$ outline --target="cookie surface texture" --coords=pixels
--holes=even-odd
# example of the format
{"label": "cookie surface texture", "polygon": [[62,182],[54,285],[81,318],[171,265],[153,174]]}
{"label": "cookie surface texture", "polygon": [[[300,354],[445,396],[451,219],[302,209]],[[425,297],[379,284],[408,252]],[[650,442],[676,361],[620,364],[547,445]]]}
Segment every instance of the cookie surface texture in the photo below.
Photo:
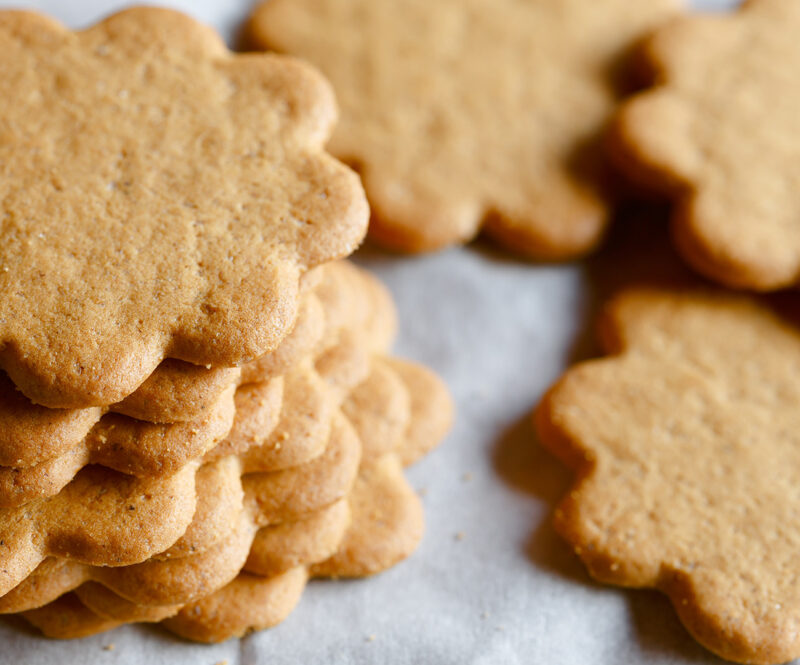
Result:
{"label": "cookie surface texture", "polygon": [[800,385],[800,332],[771,309],[745,297],[702,291],[639,290],[626,291],[611,302],[601,329],[605,349],[614,356],[581,364],[570,370],[548,393],[536,412],[541,441],[576,472],[577,482],[555,512],[556,527],[598,580],[627,587],[656,587],[668,595],[684,625],[699,642],[726,659],[748,663],[781,663],[800,656],[800,584],[793,572],[800,561],[800,526],[796,517],[799,507],[800,448],[798,444]]}
{"label": "cookie surface texture", "polygon": [[642,2],[567,0],[465,0],[376,2],[369,0],[268,0],[257,9],[249,24],[248,36],[251,46],[299,55],[320,68],[333,83],[343,113],[331,144],[332,153],[361,170],[373,214],[370,233],[378,242],[403,251],[425,251],[472,239],[483,226],[490,235],[516,252],[536,258],[561,259],[585,253],[597,245],[607,222],[609,201],[602,152],[596,140],[615,107],[617,96],[608,72],[640,36],[674,11],[676,3],[668,0]]}
{"label": "cookie surface texture", "polygon": [[632,177],[673,196],[676,202],[673,220],[674,237],[682,255],[701,273],[728,286],[771,291],[800,281],[800,205],[795,194],[800,187],[800,102],[796,75],[800,65],[800,5],[792,0],[748,0],[736,13],[681,18],[658,31],[644,46],[642,54],[655,77],[656,86],[625,103],[611,130],[611,155]]}
{"label": "cookie surface texture", "polygon": [[293,323],[298,304],[298,280],[308,268],[352,252],[365,233],[368,211],[358,177],[323,151],[337,114],[331,87],[310,67],[285,56],[231,54],[213,31],[178,13],[149,7],[123,11],[84,31],[74,32],[43,16],[27,12],[0,13],[0,89],[1,163],[0,194],[0,366],[29,398],[48,407],[80,407],[115,403],[134,391],[166,356],[202,365],[235,365],[274,350]]}

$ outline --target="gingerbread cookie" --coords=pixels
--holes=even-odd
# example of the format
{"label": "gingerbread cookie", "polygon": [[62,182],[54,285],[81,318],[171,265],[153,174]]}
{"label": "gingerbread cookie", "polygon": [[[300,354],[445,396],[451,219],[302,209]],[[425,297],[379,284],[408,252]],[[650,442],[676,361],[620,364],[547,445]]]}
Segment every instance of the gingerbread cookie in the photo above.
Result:
{"label": "gingerbread cookie", "polygon": [[[67,558],[54,558],[43,561],[28,577],[0,599],[0,613],[17,612],[39,607],[89,581],[98,582],[134,605],[160,606],[189,603],[209,595],[232,580],[244,566],[258,529],[311,516],[342,500],[350,491],[355,479],[360,458],[360,442],[341,416],[335,420],[329,444],[324,454],[307,464],[279,472],[242,475],[242,468],[238,458],[231,456],[206,467],[197,475],[196,488],[198,509],[184,537],[162,555],[157,555],[139,564],[119,567],[94,566]],[[349,521],[349,512],[346,522],[333,525],[333,533],[340,533],[334,544],[338,545]],[[331,554],[329,545],[323,552]]]}
{"label": "gingerbread cookie", "polygon": [[191,521],[196,505],[194,485],[199,460],[188,464],[171,477],[153,479],[140,479],[101,467],[89,466],[81,470],[69,484],[55,496],[44,499],[36,499],[22,506],[0,510],[0,531],[3,535],[0,551],[0,596],[10,590],[26,577],[48,556],[65,556],[91,565],[118,566],[140,562],[168,548],[183,534]]}
{"label": "gingerbread cookie", "polygon": [[253,46],[298,55],[319,67],[333,83],[343,114],[330,146],[331,152],[360,169],[372,209],[371,236],[381,243],[405,251],[425,251],[472,239],[481,229],[512,250],[538,259],[564,259],[585,253],[597,245],[607,224],[611,195],[598,139],[618,100],[613,71],[634,42],[674,12],[678,3],[668,0],[642,2],[574,0],[460,0],[380,2],[369,0],[268,0],[255,11],[246,31]]}
{"label": "gingerbread cookie", "polygon": [[[252,488],[252,497],[265,497],[270,509],[261,506],[258,513],[269,512],[271,522],[297,518],[310,511],[327,496],[327,502],[335,501],[341,488],[325,495],[324,487],[346,487],[349,472],[345,471],[337,478],[330,475],[331,455],[339,455],[342,448],[330,445],[329,441],[341,441],[341,425],[332,432],[339,395],[338,390],[329,389],[316,374],[309,361],[302,363],[287,376],[285,398],[278,418],[276,388],[284,382],[279,379],[240,387],[238,391],[238,409],[233,429],[222,443],[205,455],[206,462],[234,452],[239,456],[243,471],[249,474],[244,483]],[[151,479],[148,494],[152,502],[172,502],[181,507],[197,500],[195,478],[190,479],[200,462],[200,456],[185,458],[178,478]],[[106,428],[108,449],[118,452],[127,448],[119,442],[129,440],[131,455],[105,461],[110,465],[129,458],[140,447],[142,456],[152,448],[147,441],[164,444],[168,452],[176,454],[182,450],[183,440],[154,435],[150,438],[124,437],[125,428]],[[64,546],[52,550],[37,544],[40,554],[23,557],[27,563],[8,583],[7,589],[13,587],[47,555],[74,556],[82,562],[87,538],[95,548],[94,536],[78,530],[69,546],[79,547],[75,552]],[[349,274],[353,279],[349,296],[352,302],[361,302],[356,284],[366,284],[373,279],[362,272],[342,265],[333,274]],[[71,483],[52,498],[53,505],[60,506],[59,511],[66,511],[76,495]],[[170,558],[180,551],[198,552],[197,538],[188,544],[185,537],[159,558]],[[37,487],[38,475],[29,479],[32,493],[47,494],[51,488],[48,483],[62,476],[45,475]],[[105,493],[107,483],[118,477],[105,475],[98,469],[89,476],[98,479],[97,493]],[[86,461],[67,454],[59,463],[75,462],[75,466],[66,469],[70,479]],[[21,555],[8,543],[9,550],[0,560],[4,565]],[[159,469],[141,468],[129,461],[124,471],[156,473]],[[0,511],[0,519],[13,520],[19,509],[10,508]],[[308,485],[317,487],[306,503],[302,503],[302,488]],[[337,468],[352,468],[353,454],[347,453]],[[178,508],[165,509],[165,523],[170,524]],[[173,544],[159,539],[161,550],[148,550],[148,558]],[[283,483],[287,486],[282,494],[271,489]],[[358,326],[364,318],[363,314],[347,325]],[[47,530],[47,523],[30,526],[34,529]],[[222,512],[218,516],[224,527],[227,513]],[[37,510],[41,498],[28,505]],[[283,475],[265,473],[288,469]],[[128,560],[101,562],[119,565]],[[106,415],[100,422],[108,418],[125,418],[117,415]],[[21,495],[9,493],[11,503]],[[181,522],[186,529],[186,516],[181,513]],[[159,468],[174,473],[176,468]],[[182,431],[183,424],[171,426]],[[87,486],[81,492],[86,493],[92,489]],[[44,471],[53,470],[45,464]],[[85,478],[78,486],[86,485]],[[342,326],[347,317],[342,315]]]}
{"label": "gingerbread cookie", "polygon": [[[256,500],[249,504],[270,523],[258,530],[242,572],[228,584],[199,601],[181,607],[174,605],[143,605],[114,593],[107,584],[85,583],[77,589],[40,608],[27,611],[23,615],[50,637],[71,638],[99,632],[129,621],[162,622],[166,628],[190,639],[207,642],[220,641],[281,622],[291,611],[299,599],[311,569],[318,576],[361,576],[373,574],[399,561],[413,550],[421,536],[422,520],[420,501],[403,477],[399,457],[413,458],[422,450],[430,450],[436,441],[420,442],[421,433],[443,436],[451,413],[449,400],[442,383],[419,381],[421,367],[396,360],[400,382],[390,384],[403,393],[426,384],[431,388],[430,401],[443,407],[444,415],[433,413],[420,398],[408,401],[410,416],[406,431],[411,436],[398,441],[394,449],[386,450],[377,441],[368,445],[375,455],[362,463],[357,482],[346,498],[334,499],[338,495],[323,487],[340,473],[310,472],[301,468],[258,476],[265,480],[250,486],[249,491],[259,486],[272,489],[261,494],[287,498],[273,501]],[[379,433],[386,428],[380,425],[366,426],[378,415],[373,412],[364,422],[361,432]],[[392,402],[391,391],[384,388],[376,402]],[[330,459],[343,459],[341,453],[334,453]],[[388,371],[388,363],[378,363],[382,370]],[[415,452],[408,455],[404,449],[410,445]],[[292,489],[304,486],[314,491]],[[287,511],[286,499],[294,505]],[[415,429],[409,423],[420,422]]]}
{"label": "gingerbread cookie", "polygon": [[0,181],[0,366],[32,401],[51,407],[82,407],[117,403],[135,390],[166,356],[202,365],[236,365],[274,349],[292,325],[297,307],[299,278],[307,269],[353,251],[365,233],[368,211],[358,177],[323,151],[335,117],[333,94],[324,79],[304,64],[280,56],[231,54],[213,31],[176,12],[150,8],[125,10],[84,31],[72,32],[49,18],[29,12],[0,13],[0,65],[5,73],[0,86],[1,163],[15,165]]}
{"label": "gingerbread cookie", "polygon": [[602,340],[611,357],[584,363],[570,370],[548,393],[537,410],[536,421],[542,442],[576,472],[576,483],[556,511],[555,526],[599,581],[631,587],[655,587],[668,595],[686,627],[699,642],[726,659],[747,663],[781,663],[800,656],[800,586],[795,575],[800,536],[797,478],[800,473],[800,450],[796,441],[800,420],[796,406],[800,397],[800,331],[766,307],[744,297],[698,291],[630,290],[609,305],[602,327]]}
{"label": "gingerbread cookie", "polygon": [[[59,451],[53,457],[25,466],[24,462],[31,460],[29,455],[18,459],[13,467],[0,466],[0,509],[21,505],[36,498],[54,496],[87,464],[99,464],[122,473],[143,478],[156,478],[172,475],[192,461],[200,458],[220,443],[229,433],[234,423],[234,386],[230,386],[219,397],[206,415],[196,422],[179,423],[159,425],[136,420],[116,414],[106,414],[91,429],[88,434],[65,450],[60,451],[62,445],[71,445],[70,439],[64,437],[58,442],[52,441],[48,452]],[[24,433],[14,438],[14,442],[19,444],[19,455],[24,455]],[[34,451],[42,450],[37,446]]]}
{"label": "gingerbread cookie", "polygon": [[[0,372],[0,505],[18,504],[35,496],[55,494],[89,460],[126,472],[141,474],[171,473],[190,456],[217,443],[230,426],[233,413],[230,386],[258,383],[258,386],[248,386],[235,393],[240,421],[246,408],[249,426],[257,428],[258,436],[265,437],[272,428],[253,419],[252,413],[256,405],[267,419],[278,413],[281,387],[279,375],[295,366],[319,344],[324,328],[324,311],[313,294],[308,294],[303,301],[294,327],[276,350],[242,367],[209,369],[170,359],[162,362],[156,370],[134,393],[118,404],[84,409],[51,409],[30,403]],[[229,438],[224,445],[216,446],[217,455],[245,450],[240,440],[232,451],[233,441]],[[272,412],[264,411],[265,400],[276,406]],[[240,426],[230,436],[247,436]],[[126,414],[129,418],[102,413],[107,409],[114,414]],[[274,377],[276,382],[266,385],[266,380]]]}
{"label": "gingerbread cookie", "polygon": [[239,368],[216,367],[203,367],[175,359],[165,359],[135,391],[120,402],[107,406],[110,411],[148,422],[161,423],[185,422],[198,419],[208,411],[223,391],[229,386],[241,382],[241,372]]}
{"label": "gingerbread cookie", "polygon": [[657,86],[631,99],[622,108],[613,125],[610,142],[612,156],[634,178],[675,197],[673,227],[675,240],[684,257],[704,275],[736,288],[774,290],[800,281],[800,209],[795,196],[800,186],[800,97],[795,94],[800,48],[796,37],[800,28],[800,6],[793,0],[748,0],[733,14],[684,17],[659,30],[641,51]]}

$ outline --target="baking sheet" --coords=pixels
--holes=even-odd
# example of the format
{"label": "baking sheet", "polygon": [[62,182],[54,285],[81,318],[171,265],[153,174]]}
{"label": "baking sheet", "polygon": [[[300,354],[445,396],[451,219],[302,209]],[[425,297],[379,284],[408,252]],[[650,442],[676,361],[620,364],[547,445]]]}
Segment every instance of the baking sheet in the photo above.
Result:
{"label": "baking sheet", "polygon": [[[0,662],[35,665],[76,663],[230,665],[322,663],[399,665],[417,663],[473,665],[531,663],[611,664],[626,663],[718,663],[686,634],[666,600],[656,592],[619,590],[595,585],[549,525],[553,506],[569,485],[569,474],[538,446],[529,423],[529,412],[545,388],[573,361],[593,353],[591,319],[599,303],[612,289],[645,273],[672,270],[662,215],[641,211],[619,227],[605,252],[587,261],[571,265],[533,265],[515,261],[481,243],[428,256],[410,258],[387,255],[368,248],[359,252],[357,261],[375,271],[388,285],[396,298],[402,322],[396,353],[429,364],[445,378],[455,395],[459,420],[443,446],[408,472],[413,483],[424,495],[428,530],[419,551],[409,561],[369,581],[311,582],[297,610],[280,627],[211,647],[182,641],[154,627],[126,627],[92,638],[67,643],[42,639],[21,620],[0,619]],[[161,4],[177,7],[216,27],[231,42],[253,3],[247,0],[162,0]],[[25,6],[51,13],[72,27],[82,27],[129,2],[96,0],[38,0]],[[714,10],[736,4],[731,0],[711,0],[694,5]],[[21,2],[0,1],[0,7],[20,6]]]}

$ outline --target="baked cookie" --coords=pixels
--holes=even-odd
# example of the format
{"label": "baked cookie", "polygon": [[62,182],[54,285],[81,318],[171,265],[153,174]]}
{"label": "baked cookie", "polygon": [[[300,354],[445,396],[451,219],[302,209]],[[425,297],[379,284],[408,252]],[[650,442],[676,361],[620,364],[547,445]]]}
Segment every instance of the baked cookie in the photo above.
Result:
{"label": "baked cookie", "polygon": [[84,407],[117,403],[135,390],[166,356],[201,365],[237,365],[274,349],[289,330],[296,314],[300,278],[309,268],[352,252],[365,234],[368,210],[358,177],[323,151],[335,118],[334,94],[320,75],[302,63],[278,55],[232,55],[213,31],[176,12],[138,7],[119,13],[76,33],[48,18],[31,12],[0,12],[0,127],[0,163],[7,165],[0,180],[0,366],[29,399],[49,407]]}
{"label": "baked cookie", "polygon": [[69,484],[55,496],[31,501],[22,506],[0,510],[0,532],[3,536],[0,548],[0,595],[5,594],[22,581],[48,556],[68,557],[90,565],[105,566],[120,566],[138,563],[170,547],[185,532],[196,509],[195,478],[200,459],[187,464],[176,473],[165,478],[141,479],[97,466],[88,466],[82,469]]}
{"label": "baked cookie", "polygon": [[609,142],[612,156],[631,177],[669,193],[675,200],[673,235],[682,254],[699,272],[730,287],[772,291],[800,281],[800,207],[796,195],[800,187],[800,95],[796,94],[800,54],[800,5],[794,0],[748,0],[733,14],[683,17],[658,31],[641,51],[656,86],[626,102],[613,124]]}
{"label": "baked cookie", "polygon": [[[258,527],[301,519],[341,499],[353,483],[362,447],[337,411],[344,385],[329,386],[314,370],[313,357],[308,357],[282,377],[240,386],[235,394],[236,416],[231,411],[224,440],[209,452],[183,461],[188,470],[178,480],[147,484],[147,501],[164,504],[161,517],[167,526],[179,518],[186,533],[165,549],[162,528],[146,522],[139,524],[139,534],[153,528],[152,540],[162,544],[162,550],[148,550],[148,561],[123,568],[97,568],[85,549],[98,547],[97,536],[105,521],[86,528],[76,519],[54,529],[61,548],[46,544],[50,534],[38,534],[49,525],[27,524],[36,534],[33,539],[38,555],[26,553],[24,539],[6,539],[6,549],[0,553],[0,564],[12,571],[15,559],[22,557],[25,564],[3,588],[13,590],[0,598],[0,612],[19,611],[42,605],[86,581],[95,579],[118,591],[120,583],[134,590],[138,604],[152,602],[184,604],[230,581],[242,567]],[[344,263],[330,266],[329,286],[320,305],[333,342],[339,340],[342,326],[362,331],[372,302],[394,322],[391,303],[374,297],[376,280],[365,272]],[[106,446],[118,453],[117,464],[129,459],[125,472],[158,472],[152,465],[167,453],[176,456],[187,451],[192,436],[185,441],[158,426],[140,423],[156,431],[137,437],[120,425],[105,427]],[[42,510],[41,505],[67,512],[78,487],[85,496],[94,491],[105,498],[110,481],[124,486],[124,480],[92,470],[95,488],[81,475],[47,503],[38,499],[28,504],[33,511]],[[387,397],[370,410],[380,411],[380,403],[407,400],[405,387],[395,380],[396,394],[376,393]],[[194,497],[195,510],[187,529],[184,514],[178,510]],[[8,508],[0,511],[0,520],[12,524],[21,511]],[[50,485],[34,486],[38,476],[27,477],[30,492],[47,493]],[[137,445],[139,455],[152,461],[147,468],[133,467]],[[117,565],[136,561],[99,559],[99,563]],[[195,560],[166,565],[167,561],[191,555]],[[201,461],[220,463],[204,465],[190,481],[186,473],[194,473]],[[73,557],[57,564],[43,556]],[[244,510],[250,517],[233,533]],[[99,423],[125,417],[107,413]],[[55,460],[64,465],[74,457],[67,454]],[[221,540],[236,532],[240,535],[224,545]],[[9,492],[8,500],[19,499],[20,492]],[[199,591],[193,585],[199,579],[204,583]],[[327,341],[318,348],[329,354]],[[165,475],[176,470],[163,464]],[[64,483],[78,471],[65,467],[70,474]],[[352,360],[361,365],[361,353]],[[171,426],[182,432],[183,424]],[[59,532],[68,528],[68,537]]]}
{"label": "baked cookie", "polygon": [[576,483],[555,512],[555,526],[599,581],[631,587],[655,587],[667,594],[685,626],[700,643],[726,659],[747,663],[781,663],[800,656],[800,583],[796,575],[800,538],[798,478],[800,474],[800,411],[800,331],[766,307],[744,297],[700,291],[629,290],[611,302],[601,329],[604,348],[613,356],[583,363],[570,370],[545,396],[535,415],[542,442],[576,472]]}
{"label": "baked cookie", "polygon": [[[235,401],[235,388],[232,384],[223,393],[205,416],[194,422],[158,425],[137,420],[116,414],[106,414],[91,429],[87,435],[63,451],[53,445],[56,455],[26,466],[20,458],[11,466],[0,466],[0,509],[19,506],[36,498],[55,496],[87,464],[96,464],[130,475],[142,478],[157,478],[172,475],[189,463],[202,457],[221,443],[230,432],[234,423]],[[265,402],[267,412],[273,404]],[[280,405],[280,392],[275,401]],[[24,445],[24,435],[18,439]]]}
{"label": "baked cookie", "polygon": [[[289,614],[299,600],[309,576],[360,577],[380,572],[411,554],[422,534],[421,502],[403,476],[400,457],[414,458],[422,450],[430,450],[446,432],[453,409],[443,384],[427,380],[430,401],[440,406],[440,414],[422,406],[423,400],[398,399],[388,387],[389,364],[382,360],[366,385],[386,384],[370,405],[361,394],[356,401],[365,404],[371,414],[361,422],[361,434],[387,432],[397,424],[396,409],[387,409],[387,424],[380,425],[377,404],[409,404],[409,421],[419,423],[417,427],[407,426],[408,437],[387,451],[380,441],[365,445],[373,453],[362,462],[355,485],[343,495],[334,488],[346,486],[335,479],[352,467],[347,451],[338,444],[324,453],[332,464],[324,473],[320,462],[269,474],[254,474],[263,480],[249,486],[245,475],[245,492],[250,494],[259,485],[262,499],[246,499],[259,520],[269,522],[257,532],[242,571],[227,585],[186,606],[167,604],[190,593],[199,594],[206,576],[198,575],[206,559],[172,563],[188,568],[187,574],[166,576],[158,562],[149,562],[148,577],[139,576],[140,586],[130,586],[125,569],[106,574],[106,582],[87,582],[52,601],[54,585],[61,583],[60,594],[76,586],[74,579],[65,584],[58,580],[39,589],[31,584],[13,600],[25,601],[12,606],[48,636],[62,638],[79,637],[110,629],[127,621],[162,622],[167,629],[195,641],[215,642],[277,624]],[[403,367],[400,381],[392,384],[399,391],[419,389],[427,371],[410,362],[392,361],[395,367]],[[141,604],[134,601],[152,594],[165,604]],[[438,439],[422,443],[419,439],[423,432]],[[164,596],[163,583],[173,592],[169,598]],[[121,579],[108,583],[114,572]],[[410,445],[415,454],[403,452]],[[217,579],[211,570],[208,579]]]}
{"label": "baked cookie", "polygon": [[371,236],[384,245],[406,251],[431,250],[472,239],[481,229],[512,250],[538,259],[563,259],[583,254],[597,245],[608,221],[610,196],[599,136],[617,103],[616,67],[635,41],[674,12],[677,3],[667,0],[628,3],[624,0],[460,0],[375,2],[371,0],[268,0],[256,10],[247,27],[249,45],[302,56],[321,69],[332,80],[343,115],[330,145],[331,152],[360,170],[372,209]]}
{"label": "baked cookie", "polygon": [[[216,504],[209,510],[196,512],[179,552],[174,546],[165,555],[155,556],[138,564],[118,567],[93,566],[66,558],[51,558],[44,561],[22,582],[0,599],[0,613],[18,612],[40,607],[87,582],[97,582],[135,606],[180,606],[204,598],[232,581],[244,567],[260,527],[272,529],[286,522],[300,521],[324,511],[332,518],[327,509],[347,497],[355,481],[360,459],[360,443],[350,426],[340,416],[335,421],[327,451],[317,459],[293,469],[273,473],[242,475],[240,463],[233,455],[206,467],[197,476],[198,507],[209,497]],[[332,523],[335,551],[349,523],[349,511],[345,520]],[[217,532],[212,531],[219,521],[214,513],[227,520]],[[329,544],[323,551],[328,557],[332,552]],[[325,559],[321,554],[314,561]]]}

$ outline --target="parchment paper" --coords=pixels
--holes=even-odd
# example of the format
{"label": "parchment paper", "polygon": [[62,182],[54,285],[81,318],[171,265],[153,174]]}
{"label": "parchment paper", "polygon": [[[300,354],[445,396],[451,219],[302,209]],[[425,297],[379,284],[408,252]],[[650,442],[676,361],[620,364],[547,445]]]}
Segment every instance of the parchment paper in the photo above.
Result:
{"label": "parchment paper", "polygon": [[[662,216],[642,212],[612,235],[608,249],[588,261],[565,266],[537,265],[515,261],[481,243],[413,259],[362,249],[357,260],[374,271],[391,287],[402,319],[396,353],[429,364],[447,380],[457,401],[458,421],[442,447],[409,471],[413,485],[423,492],[427,521],[426,537],[412,559],[373,579],[351,582],[313,582],[289,620],[271,630],[215,646],[202,646],[182,641],[155,627],[124,627],[97,637],[68,642],[44,640],[19,619],[0,620],[0,663],[51,664],[211,665],[296,664],[516,664],[719,663],[688,637],[665,598],[651,591],[627,591],[595,585],[549,525],[554,504],[569,486],[569,474],[537,445],[528,415],[544,389],[573,361],[593,353],[592,319],[599,302],[616,287],[671,261]],[[215,26],[231,42],[252,5],[250,0],[160,0]],[[73,27],[82,27],[129,3],[103,0],[40,0],[26,5],[52,14]],[[694,4],[709,9],[733,5],[733,0],[713,0]],[[20,6],[21,2],[0,1],[0,7]]]}

